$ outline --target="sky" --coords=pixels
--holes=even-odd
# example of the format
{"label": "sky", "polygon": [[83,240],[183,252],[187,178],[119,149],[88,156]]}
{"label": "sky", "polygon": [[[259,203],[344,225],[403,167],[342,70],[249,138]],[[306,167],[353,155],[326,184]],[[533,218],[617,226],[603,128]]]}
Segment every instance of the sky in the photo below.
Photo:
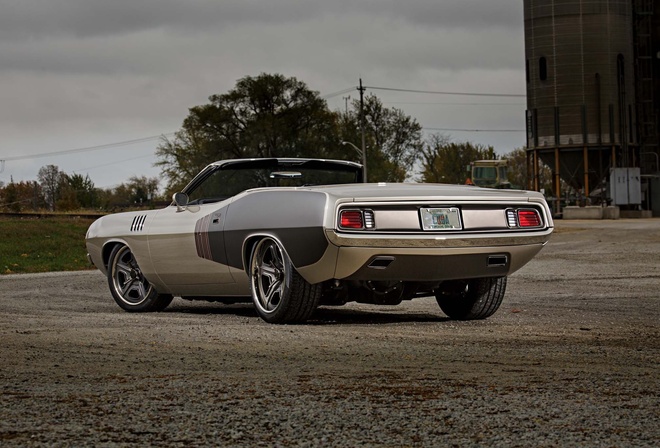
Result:
{"label": "sky", "polygon": [[[134,176],[161,177],[154,153],[162,138],[170,138],[180,127],[190,107],[208,103],[209,96],[229,92],[240,78],[275,72],[298,79],[326,99],[331,110],[344,109],[347,100],[360,98],[356,89],[361,78],[367,93],[376,95],[388,107],[399,108],[422,124],[426,134],[443,133],[455,141],[492,145],[500,155],[524,145],[525,78],[524,65],[523,1],[517,0],[111,0],[0,0],[0,182],[36,180],[39,167],[53,164],[66,173],[88,175],[98,188],[111,188]],[[384,90],[378,88],[431,92],[486,93],[511,96],[455,95]]]}

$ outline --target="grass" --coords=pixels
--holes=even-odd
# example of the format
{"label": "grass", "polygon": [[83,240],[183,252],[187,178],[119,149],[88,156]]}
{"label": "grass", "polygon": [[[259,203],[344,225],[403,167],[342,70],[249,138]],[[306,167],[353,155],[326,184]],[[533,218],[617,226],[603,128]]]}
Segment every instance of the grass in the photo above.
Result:
{"label": "grass", "polygon": [[93,268],[88,262],[84,239],[88,227],[94,219],[59,217],[40,218],[28,217],[0,217],[0,274],[52,272],[50,271],[69,271],[89,269]]}

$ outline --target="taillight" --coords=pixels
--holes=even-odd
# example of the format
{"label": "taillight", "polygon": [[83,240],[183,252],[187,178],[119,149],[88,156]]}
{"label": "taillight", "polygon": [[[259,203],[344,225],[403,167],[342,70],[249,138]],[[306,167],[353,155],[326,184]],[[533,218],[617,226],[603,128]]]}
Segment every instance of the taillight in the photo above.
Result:
{"label": "taillight", "polygon": [[506,214],[509,227],[516,228],[529,228],[540,227],[544,224],[538,211],[533,209],[509,209]]}
{"label": "taillight", "polygon": [[518,219],[520,227],[537,227],[541,226],[541,219],[537,211],[533,210],[518,210]]}
{"label": "taillight", "polygon": [[364,227],[363,216],[362,211],[358,210],[345,210],[340,212],[340,227],[348,229],[361,229]]}

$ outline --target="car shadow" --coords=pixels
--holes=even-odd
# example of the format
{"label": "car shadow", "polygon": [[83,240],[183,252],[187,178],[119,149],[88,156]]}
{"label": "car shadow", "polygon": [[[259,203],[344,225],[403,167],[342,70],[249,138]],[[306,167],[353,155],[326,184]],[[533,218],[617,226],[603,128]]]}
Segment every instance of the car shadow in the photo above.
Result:
{"label": "car shadow", "polygon": [[416,322],[414,323],[437,322],[443,322],[451,320],[444,316],[426,313],[399,312],[392,309],[382,310],[366,310],[345,309],[326,307],[321,307],[314,312],[313,316],[305,323],[308,325],[359,325],[382,324],[403,323]]}
{"label": "car shadow", "polygon": [[[324,326],[329,325],[361,325],[407,323],[411,322],[420,323],[445,322],[452,320],[444,316],[428,313],[398,311],[392,308],[365,310],[348,309],[322,306],[317,309],[308,321],[298,325]],[[229,305],[217,303],[199,302],[184,302],[168,307],[163,313],[174,313],[204,315],[233,315],[238,317],[259,318],[252,304],[233,304]]]}

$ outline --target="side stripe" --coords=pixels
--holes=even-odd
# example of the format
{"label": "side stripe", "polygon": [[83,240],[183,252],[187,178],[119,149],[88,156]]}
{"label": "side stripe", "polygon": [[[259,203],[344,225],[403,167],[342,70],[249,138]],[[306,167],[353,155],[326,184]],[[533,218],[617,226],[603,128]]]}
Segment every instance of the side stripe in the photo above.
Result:
{"label": "side stripe", "polygon": [[207,215],[196,222],[195,229],[195,240],[196,248],[198,256],[205,259],[212,260],[212,256],[209,238],[209,229],[211,221],[211,215]]}

